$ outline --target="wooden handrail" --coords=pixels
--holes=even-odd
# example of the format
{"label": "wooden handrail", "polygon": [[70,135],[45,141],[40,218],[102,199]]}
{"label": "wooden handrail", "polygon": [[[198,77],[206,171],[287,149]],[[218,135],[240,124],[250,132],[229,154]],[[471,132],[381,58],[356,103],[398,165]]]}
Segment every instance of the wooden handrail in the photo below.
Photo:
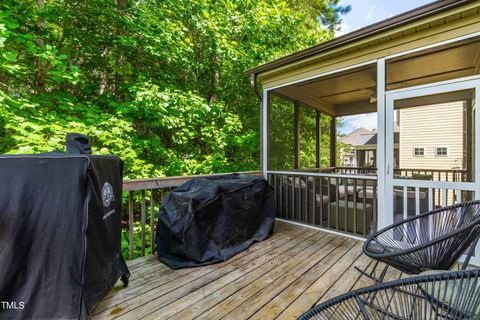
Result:
{"label": "wooden handrail", "polygon": [[[438,172],[460,172],[465,173],[468,171],[465,169],[436,169],[416,168],[394,168],[394,170],[403,171],[417,171]],[[317,168],[295,169],[301,171],[308,170],[369,170],[374,171],[378,169],[375,167],[323,167],[321,168]]]}
{"label": "wooden handrail", "polygon": [[[199,175],[162,177],[141,179],[127,179],[123,181],[123,191],[136,191],[154,189],[158,189],[176,187],[180,185],[193,178],[205,178],[226,175],[232,173],[218,173],[216,174],[207,174]],[[261,175],[261,171],[246,171],[237,173],[244,174],[257,175]]]}

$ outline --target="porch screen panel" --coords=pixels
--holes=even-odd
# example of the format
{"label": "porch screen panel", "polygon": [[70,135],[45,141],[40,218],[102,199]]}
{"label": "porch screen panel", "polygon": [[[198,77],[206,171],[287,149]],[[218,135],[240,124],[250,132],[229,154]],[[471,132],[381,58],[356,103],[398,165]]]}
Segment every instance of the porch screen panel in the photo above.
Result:
{"label": "porch screen panel", "polygon": [[310,169],[316,167],[316,112],[312,109],[300,107],[300,156],[300,169]]}
{"label": "porch screen panel", "polygon": [[394,214],[397,220],[436,208],[472,199],[474,193],[460,190],[414,187],[415,181],[422,180],[467,183],[474,182],[475,163],[474,158],[474,145],[475,127],[473,110],[474,90],[463,90],[394,101],[395,122],[399,127],[399,140],[395,147],[398,154],[398,164],[394,170],[394,179],[401,179],[412,180],[412,187],[394,186]]}
{"label": "porch screen panel", "polygon": [[294,168],[294,103],[272,94],[270,99],[269,122],[269,147],[268,166],[269,170],[290,170]]}

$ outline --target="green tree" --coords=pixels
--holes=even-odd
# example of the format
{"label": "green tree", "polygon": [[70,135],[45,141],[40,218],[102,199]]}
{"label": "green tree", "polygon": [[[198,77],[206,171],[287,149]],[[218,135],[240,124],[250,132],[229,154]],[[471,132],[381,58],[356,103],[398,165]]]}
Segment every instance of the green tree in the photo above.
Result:
{"label": "green tree", "polygon": [[5,0],[0,2],[0,153],[29,153],[64,149],[64,137],[67,132],[74,131],[91,135],[95,153],[117,155],[125,159],[127,177],[133,177],[203,173],[257,169],[259,155],[259,102],[251,90],[248,78],[243,74],[246,69],[331,38],[341,16],[350,9],[338,5],[338,0],[288,0],[210,0],[99,0],[77,1],[55,0]]}

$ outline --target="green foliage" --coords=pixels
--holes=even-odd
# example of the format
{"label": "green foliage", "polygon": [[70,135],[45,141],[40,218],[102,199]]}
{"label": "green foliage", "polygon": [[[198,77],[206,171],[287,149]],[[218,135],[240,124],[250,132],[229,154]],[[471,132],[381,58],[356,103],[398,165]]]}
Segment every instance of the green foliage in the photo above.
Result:
{"label": "green foliage", "polygon": [[[141,248],[142,244],[141,235],[141,222],[134,222],[134,250],[134,254],[133,259],[137,258],[141,256]],[[122,255],[125,257],[129,257],[130,252],[129,249],[129,229],[125,227],[122,231],[121,245],[122,249]],[[145,255],[150,255],[151,253],[150,225],[147,223],[145,226]]]}
{"label": "green foliage", "polygon": [[[270,150],[269,165],[272,170],[289,170],[294,168],[294,104],[275,95],[271,95],[270,100],[270,117],[269,121],[270,129]],[[300,149],[300,169],[316,168],[316,112],[312,109],[300,105],[299,110],[300,133],[299,137]],[[321,166],[325,168],[330,166],[330,127],[331,117],[321,113],[320,123],[321,129]],[[337,141],[337,147],[339,151],[344,145]],[[341,127],[341,119],[337,117],[337,127]],[[340,156],[339,152],[336,153]]]}
{"label": "green foliage", "polygon": [[208,1],[204,0],[149,0],[138,2],[127,0],[92,0],[75,2],[62,0],[41,1],[25,0],[8,0],[0,2],[0,153],[29,153],[64,149],[64,137],[67,132],[74,131],[91,135],[95,153],[118,155],[126,161],[126,175],[132,177],[206,173],[239,170],[252,170],[258,168],[259,148],[259,103],[252,91],[248,78],[243,73],[246,69],[330,38],[335,27],[348,8],[338,7],[338,0],[298,1],[265,0],[261,1],[241,0]]}

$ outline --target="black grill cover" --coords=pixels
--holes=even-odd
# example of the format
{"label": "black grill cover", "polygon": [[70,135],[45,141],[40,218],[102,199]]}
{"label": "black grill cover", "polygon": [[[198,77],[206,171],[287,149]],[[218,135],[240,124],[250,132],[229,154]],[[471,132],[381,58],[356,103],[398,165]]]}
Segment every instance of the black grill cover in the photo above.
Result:
{"label": "black grill cover", "polygon": [[0,302],[0,319],[85,319],[96,304],[114,285],[121,276],[129,276],[121,253],[121,201],[123,165],[120,159],[113,157],[78,155],[62,155],[46,154],[31,156],[0,156]]}
{"label": "black grill cover", "polygon": [[246,249],[255,241],[261,241],[267,238],[273,231],[275,215],[273,199],[273,188],[261,177],[233,174],[223,176],[193,179],[180,186],[168,194],[160,207],[157,229],[157,250],[160,260],[174,269],[203,265],[223,261]]}

